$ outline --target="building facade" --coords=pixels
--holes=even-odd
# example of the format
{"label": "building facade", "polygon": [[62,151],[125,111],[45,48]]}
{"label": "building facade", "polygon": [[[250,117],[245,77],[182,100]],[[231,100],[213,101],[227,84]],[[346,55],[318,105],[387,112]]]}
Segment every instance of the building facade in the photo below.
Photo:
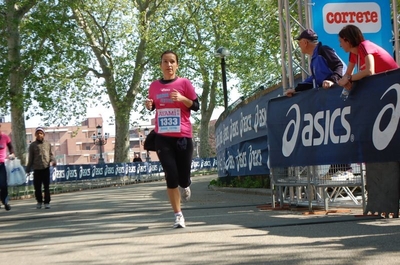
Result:
{"label": "building facade", "polygon": [[[100,150],[105,163],[114,163],[115,136],[110,135],[102,147],[94,143],[93,136],[97,136],[97,125],[103,127],[103,119],[100,117],[93,118],[88,118],[79,126],[49,127],[45,128],[45,140],[49,141],[53,147],[53,152],[59,165],[86,164],[95,164],[99,162],[100,154]],[[145,133],[151,130],[155,127],[151,125],[132,128],[129,133],[130,137],[129,157],[130,163],[133,159],[135,154],[139,154],[143,161],[159,161],[155,152],[147,152],[143,148],[143,143],[146,137]],[[9,135],[12,140],[11,130],[12,130],[11,122],[0,122],[2,133]],[[26,128],[26,138],[28,147],[31,142],[35,140],[35,128]],[[106,132],[102,132],[103,136]]]}

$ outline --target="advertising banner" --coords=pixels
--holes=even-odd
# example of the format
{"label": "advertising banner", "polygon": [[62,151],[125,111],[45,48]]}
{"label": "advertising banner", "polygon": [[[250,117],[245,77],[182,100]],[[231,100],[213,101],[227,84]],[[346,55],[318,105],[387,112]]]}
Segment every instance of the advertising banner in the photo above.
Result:
{"label": "advertising banner", "polygon": [[393,35],[393,26],[391,20],[391,15],[390,0],[369,1],[361,0],[320,0],[312,2],[312,17],[311,26],[319,36],[319,40],[324,44],[328,45],[333,48],[347,65],[349,56],[345,53],[339,44],[338,35],[339,31],[346,25],[351,24],[355,25],[360,28],[364,35],[365,39],[369,40],[384,48],[389,54],[393,54],[393,45],[392,41]]}
{"label": "advertising banner", "polygon": [[283,95],[282,89],[276,89],[242,105],[217,125],[215,130],[216,140],[216,145],[218,164],[218,176],[234,176],[253,175],[268,174],[269,170],[267,163],[268,157],[266,117],[267,119],[267,106],[269,99]]}
{"label": "advertising banner", "polygon": [[269,163],[271,167],[281,167],[348,163],[400,161],[400,131],[399,127],[400,113],[400,69],[387,72],[368,77],[356,82],[347,100],[343,101],[340,97],[342,88],[338,86],[328,89],[314,89],[297,93],[292,98],[283,97],[270,100],[268,106],[267,117],[269,152]]}
{"label": "advertising banner", "polygon": [[[136,176],[139,180],[141,175],[158,174],[164,172],[160,162],[154,162],[126,163],[87,164],[83,165],[60,165],[50,168],[50,184],[75,181],[88,181],[103,178],[126,177],[135,178]],[[200,170],[211,170],[217,168],[217,158],[207,158],[203,159],[197,158],[192,160],[192,167],[193,171]],[[33,172],[27,176],[26,183],[27,186],[33,185]]]}
{"label": "advertising banner", "polygon": [[218,176],[241,176],[260,175],[269,173],[269,169],[267,165],[268,155],[268,151],[267,136],[265,135],[258,138],[243,142],[235,144],[225,148],[221,153],[218,153],[218,158],[221,159],[218,164]]}

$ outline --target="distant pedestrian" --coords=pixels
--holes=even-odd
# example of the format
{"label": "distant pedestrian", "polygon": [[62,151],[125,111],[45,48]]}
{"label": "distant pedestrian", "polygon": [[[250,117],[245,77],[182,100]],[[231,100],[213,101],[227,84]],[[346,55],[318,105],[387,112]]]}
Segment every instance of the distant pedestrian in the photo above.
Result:
{"label": "distant pedestrian", "polygon": [[165,51],[161,56],[160,68],[163,74],[163,78],[152,82],[149,89],[149,94],[147,99],[145,105],[148,110],[156,110],[155,118],[157,122],[154,130],[156,134],[155,139],[155,148],[159,159],[165,173],[167,186],[167,192],[175,217],[175,222],[172,228],[181,228],[185,227],[185,221],[181,208],[181,200],[188,201],[191,195],[190,185],[191,183],[191,165],[193,152],[192,127],[190,120],[191,111],[197,111],[199,107],[198,99],[193,86],[189,80],[185,78],[178,77],[176,73],[179,65],[177,54],[172,51]]}
{"label": "distant pedestrian", "polygon": [[[5,161],[7,157],[7,147],[9,152],[8,159],[14,159],[15,157],[13,147],[11,141],[11,140],[8,135],[4,134],[0,131],[0,195],[2,204],[5,206],[5,210],[8,211],[12,208],[9,204],[8,189],[7,178],[7,174],[5,165]],[[0,126],[1,128],[1,123]]]}
{"label": "distant pedestrian", "polygon": [[[52,162],[52,166],[56,166],[56,162],[53,155],[51,144],[47,141],[44,140],[45,132],[43,128],[39,127],[35,130],[36,140],[30,144],[29,149],[28,166],[27,164],[26,170],[27,174],[33,170],[34,179],[33,180],[35,192],[35,196],[37,201],[37,209],[41,209],[44,201],[45,209],[50,209],[50,200],[51,202],[49,184],[50,186],[50,165]],[[44,200],[43,202],[42,185],[44,189]]]}
{"label": "distant pedestrian", "polygon": [[133,160],[133,162],[142,162],[142,160],[139,155],[140,154],[135,154],[135,156]]}

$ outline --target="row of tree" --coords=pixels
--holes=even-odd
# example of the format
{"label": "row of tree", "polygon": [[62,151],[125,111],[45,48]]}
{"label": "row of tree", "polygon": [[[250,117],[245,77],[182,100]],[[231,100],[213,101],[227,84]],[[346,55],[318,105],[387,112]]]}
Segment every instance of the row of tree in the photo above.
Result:
{"label": "row of tree", "polygon": [[[277,82],[281,72],[280,61],[279,22],[276,13],[278,3],[274,0],[193,0],[189,1],[171,0],[96,0],[89,1],[76,0],[0,0],[0,108],[3,113],[11,113],[13,143],[17,154],[24,162],[26,149],[25,120],[35,115],[41,115],[46,124],[67,125],[72,114],[79,121],[85,118],[88,99],[96,99],[105,108],[112,108],[114,112],[116,132],[115,151],[115,162],[128,162],[130,121],[151,115],[144,110],[142,102],[146,96],[149,83],[161,75],[159,64],[162,50],[175,50],[180,56],[179,75],[189,78],[194,84],[200,99],[201,111],[195,116],[200,138],[200,156],[208,157],[210,153],[208,125],[214,109],[223,105],[220,60],[213,55],[217,48],[223,46],[230,50],[231,56],[227,58],[228,79],[233,79],[241,94],[248,94],[262,84],[267,85]],[[109,96],[104,103],[101,98],[104,94]]]}

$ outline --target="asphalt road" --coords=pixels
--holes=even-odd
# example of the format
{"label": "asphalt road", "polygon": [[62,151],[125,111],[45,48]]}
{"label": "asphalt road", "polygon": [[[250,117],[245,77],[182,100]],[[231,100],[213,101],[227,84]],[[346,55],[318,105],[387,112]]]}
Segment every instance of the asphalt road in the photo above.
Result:
{"label": "asphalt road", "polygon": [[217,176],[204,176],[193,178],[191,201],[182,205],[187,227],[183,229],[172,229],[174,218],[166,196],[165,185],[163,181],[145,183],[53,195],[50,210],[36,209],[34,199],[18,200],[12,201],[12,210],[6,213],[3,206],[0,213],[0,264],[23,265],[72,264],[272,264],[400,264],[400,219],[382,219],[358,216],[363,210],[356,208],[344,213],[321,215],[306,215],[299,211],[289,210],[271,210],[261,207],[272,201],[269,195],[231,192],[208,189],[208,182]]}

